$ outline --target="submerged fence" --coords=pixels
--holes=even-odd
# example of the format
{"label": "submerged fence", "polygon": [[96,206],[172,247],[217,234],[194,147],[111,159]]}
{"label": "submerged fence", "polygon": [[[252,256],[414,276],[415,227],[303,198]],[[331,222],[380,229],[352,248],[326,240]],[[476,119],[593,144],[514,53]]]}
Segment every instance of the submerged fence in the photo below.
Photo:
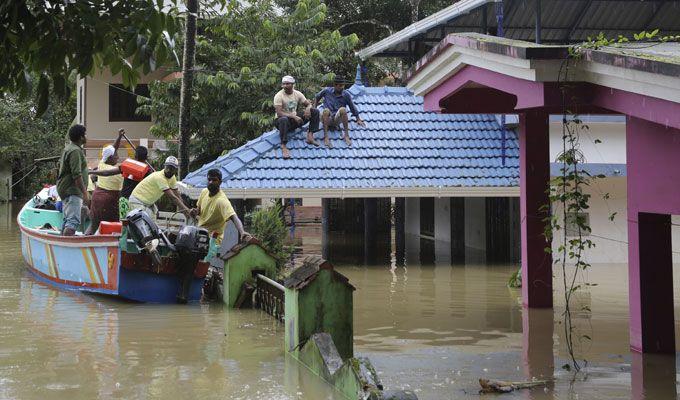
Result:
{"label": "submerged fence", "polygon": [[258,307],[281,322],[284,322],[285,305],[284,287],[277,282],[261,274],[256,274],[256,292],[255,297],[256,307]]}

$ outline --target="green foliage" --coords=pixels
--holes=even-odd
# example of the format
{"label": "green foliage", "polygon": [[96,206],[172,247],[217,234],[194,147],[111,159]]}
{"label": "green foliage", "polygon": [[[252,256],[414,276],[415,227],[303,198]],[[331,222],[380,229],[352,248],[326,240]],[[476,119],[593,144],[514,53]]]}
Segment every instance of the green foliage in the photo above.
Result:
{"label": "green foliage", "polygon": [[65,143],[67,131],[75,116],[75,94],[64,100],[54,98],[50,99],[49,106],[42,115],[37,115],[37,106],[32,99],[22,99],[17,96],[8,95],[0,101],[0,162],[8,162],[12,165],[15,197],[22,198],[33,195],[43,183],[55,184],[56,180],[56,162],[46,162],[35,164],[34,159],[59,155]]}
{"label": "green foliage", "polygon": [[175,58],[173,37],[179,26],[179,22],[176,17],[177,9],[174,2],[144,0],[124,1],[99,0],[38,2],[26,0],[2,0],[0,4],[0,40],[3,52],[3,61],[0,65],[0,92],[11,92],[23,95],[34,93],[36,97],[36,114],[41,115],[47,108],[51,92],[63,99],[68,97],[70,87],[67,83],[69,77],[75,72],[82,76],[90,75],[94,70],[109,67],[114,74],[121,73],[125,86],[134,86],[139,76],[139,70],[146,73]]}
{"label": "green foliage", "polygon": [[[257,0],[253,2],[231,2],[223,16],[200,21],[196,52],[196,70],[191,118],[192,140],[189,147],[194,165],[201,164],[218,156],[226,149],[234,148],[272,128],[274,95],[279,89],[282,75],[293,75],[297,81],[296,88],[310,98],[324,85],[330,82],[334,76],[328,65],[345,60],[352,65],[353,50],[359,41],[356,35],[343,36],[339,32],[326,30],[327,7],[319,0],[301,0],[291,12],[282,12],[269,0]],[[152,115],[156,121],[151,133],[164,137],[175,137],[177,130],[179,95],[181,81],[157,82],[151,85],[151,100],[143,103],[141,111]]]}
{"label": "green foliage", "polygon": [[251,213],[248,217],[251,220],[249,230],[261,243],[264,248],[277,258],[277,267],[280,271],[284,267],[292,252],[291,247],[285,245],[287,234],[287,229],[282,217],[282,207],[277,203],[270,207],[257,210]]}
{"label": "green foliage", "polygon": [[[412,0],[408,1],[394,0],[370,0],[366,1],[346,0],[324,0],[328,10],[328,18],[327,23],[329,28],[338,30],[345,35],[354,32],[360,37],[361,47],[363,47],[380,40],[406,27],[412,23],[412,12],[415,6],[417,10],[417,18],[421,19],[451,5],[451,1],[439,0]],[[277,0],[277,3],[285,9],[290,10],[294,9],[296,5],[296,0]]]}
{"label": "green foliage", "polygon": [[522,286],[522,281],[521,268],[520,268],[512,274],[508,281],[508,287],[513,288],[521,288]]}

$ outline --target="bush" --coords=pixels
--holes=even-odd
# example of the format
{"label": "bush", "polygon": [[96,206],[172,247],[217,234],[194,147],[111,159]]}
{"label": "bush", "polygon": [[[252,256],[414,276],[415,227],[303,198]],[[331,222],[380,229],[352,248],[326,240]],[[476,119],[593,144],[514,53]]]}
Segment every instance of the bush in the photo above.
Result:
{"label": "bush", "polygon": [[278,203],[270,207],[257,210],[249,214],[247,218],[250,218],[250,233],[254,235],[261,243],[264,248],[277,258],[277,267],[280,271],[284,267],[292,252],[291,247],[284,244],[287,236],[287,230],[282,215],[282,208]]}

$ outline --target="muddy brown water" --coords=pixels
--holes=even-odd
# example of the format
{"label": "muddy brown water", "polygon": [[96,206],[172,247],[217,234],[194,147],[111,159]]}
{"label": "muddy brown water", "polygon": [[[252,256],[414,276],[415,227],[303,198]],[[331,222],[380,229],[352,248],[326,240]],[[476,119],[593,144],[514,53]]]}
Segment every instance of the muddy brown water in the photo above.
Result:
{"label": "muddy brown water", "polygon": [[[370,357],[387,388],[413,389],[421,399],[677,399],[680,358],[672,356],[641,356],[628,351],[627,273],[625,265],[596,265],[591,268],[586,279],[599,285],[579,295],[578,303],[592,308],[592,315],[578,317],[579,332],[593,338],[580,344],[578,351],[588,359],[587,373],[576,375],[561,368],[568,361],[564,343],[561,294],[557,289],[555,310],[522,310],[519,291],[505,287],[515,265],[453,265],[434,254],[407,254],[405,263],[397,262],[393,252],[376,265],[345,264],[336,266],[357,288],[354,300],[355,354]],[[91,399],[95,398],[156,399],[343,399],[338,394],[283,354],[283,326],[257,310],[227,310],[218,304],[185,306],[132,304],[106,298],[56,290],[35,281],[26,269],[20,253],[19,233],[14,217],[19,207],[0,204],[0,399]],[[504,395],[478,395],[479,377],[518,381],[547,378],[555,380],[546,386]],[[296,230],[297,262],[307,254],[322,252],[321,232],[317,226]],[[680,267],[675,268],[676,322],[680,311]]]}

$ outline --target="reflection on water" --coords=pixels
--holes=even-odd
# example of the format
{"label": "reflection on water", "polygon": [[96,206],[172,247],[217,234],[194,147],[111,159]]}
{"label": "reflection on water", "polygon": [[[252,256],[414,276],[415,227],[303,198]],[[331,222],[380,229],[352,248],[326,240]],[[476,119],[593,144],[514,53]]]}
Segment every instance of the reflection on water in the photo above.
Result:
{"label": "reflection on water", "polygon": [[[644,356],[628,352],[627,276],[623,265],[594,266],[587,279],[600,284],[577,298],[579,303],[593,309],[592,318],[578,320],[579,331],[594,338],[578,347],[589,358],[588,374],[576,377],[561,368],[568,358],[564,350],[560,297],[556,293],[556,310],[523,310],[518,292],[505,286],[516,265],[452,265],[439,244],[410,237],[400,246],[374,242],[369,248],[358,236],[323,237],[317,227],[297,228],[295,263],[307,254],[325,252],[355,286],[355,354],[370,357],[388,388],[405,387],[416,391],[422,399],[479,398],[477,378],[484,377],[507,380],[555,379],[548,386],[504,395],[503,399],[674,399],[677,395],[677,357]],[[140,398],[331,399],[340,397],[283,353],[283,326],[254,310],[224,310],[220,305],[160,306],[123,303],[109,299],[57,291],[33,281],[21,261],[18,231],[6,206],[0,207],[0,398],[43,399]]]}

